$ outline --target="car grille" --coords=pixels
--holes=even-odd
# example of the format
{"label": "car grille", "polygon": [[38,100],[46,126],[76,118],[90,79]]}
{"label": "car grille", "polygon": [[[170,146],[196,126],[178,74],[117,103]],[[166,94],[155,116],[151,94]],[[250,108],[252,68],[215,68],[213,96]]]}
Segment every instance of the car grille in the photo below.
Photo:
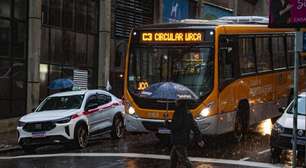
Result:
{"label": "car grille", "polygon": [[43,122],[31,123],[27,123],[23,128],[24,131],[30,132],[34,132],[49,131],[56,127],[55,123],[48,121],[50,122]]}

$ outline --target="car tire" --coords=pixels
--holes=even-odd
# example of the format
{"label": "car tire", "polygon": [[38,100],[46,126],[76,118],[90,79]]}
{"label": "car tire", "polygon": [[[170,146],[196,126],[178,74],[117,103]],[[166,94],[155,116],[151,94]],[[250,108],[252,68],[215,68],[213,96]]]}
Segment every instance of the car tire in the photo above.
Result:
{"label": "car tire", "polygon": [[113,122],[111,134],[112,138],[117,139],[119,139],[123,137],[124,133],[124,123],[122,117],[120,115],[116,115],[113,120]]}
{"label": "car tire", "polygon": [[82,125],[78,125],[75,129],[74,134],[74,146],[78,148],[83,148],[87,147],[88,143],[88,129],[85,124],[80,124]]}
{"label": "car tire", "polygon": [[280,162],[280,158],[282,151],[280,148],[276,147],[271,147],[271,155],[272,163],[274,164],[275,163],[279,163]]}
{"label": "car tire", "polygon": [[23,149],[24,153],[28,154],[32,154],[35,153],[36,147],[35,146],[25,145],[27,146],[22,146],[22,151]]}

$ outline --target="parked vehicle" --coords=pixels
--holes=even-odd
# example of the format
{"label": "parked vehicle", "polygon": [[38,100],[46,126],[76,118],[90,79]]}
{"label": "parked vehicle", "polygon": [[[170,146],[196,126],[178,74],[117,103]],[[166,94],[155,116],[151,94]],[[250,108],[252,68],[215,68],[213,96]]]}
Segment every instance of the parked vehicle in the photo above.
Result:
{"label": "parked vehicle", "polygon": [[123,136],[124,128],[124,108],[121,100],[110,93],[100,90],[87,90],[83,91],[73,91],[54,94],[48,97],[31,113],[24,116],[19,120],[17,128],[19,134],[18,138],[18,142],[26,152],[30,152],[43,145],[68,142],[72,142],[76,147],[85,148],[88,144],[88,137],[99,134],[110,133],[113,138],[120,138]]}
{"label": "parked vehicle", "polygon": [[[294,101],[292,101],[286,108],[282,108],[279,110],[283,112],[283,113],[281,117],[276,121],[273,127],[272,132],[270,139],[270,143],[272,156],[272,159],[279,159],[282,150],[292,149],[293,129],[293,111]],[[298,151],[304,151],[304,149],[306,141],[306,136],[305,132],[306,130],[305,126],[306,106],[306,92],[303,93],[298,96],[298,114],[297,121],[298,119],[297,126],[297,147]]]}

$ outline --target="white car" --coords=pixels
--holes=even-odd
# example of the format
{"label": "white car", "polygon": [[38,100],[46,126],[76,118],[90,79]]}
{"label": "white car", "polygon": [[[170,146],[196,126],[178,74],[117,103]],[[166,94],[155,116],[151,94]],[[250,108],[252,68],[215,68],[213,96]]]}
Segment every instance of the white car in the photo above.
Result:
{"label": "white car", "polygon": [[[282,116],[276,121],[273,127],[272,132],[270,139],[270,143],[271,149],[272,159],[277,160],[281,159],[280,158],[280,154],[282,153],[282,150],[287,150],[292,149],[292,141],[293,135],[292,137],[293,129],[293,107],[294,105],[293,100],[287,108],[281,108],[280,111],[283,112]],[[306,129],[305,125],[306,107],[306,92],[303,93],[298,96],[298,109],[297,122],[297,150],[299,151],[303,151],[306,143]]]}
{"label": "white car", "polygon": [[49,96],[31,113],[24,116],[19,120],[17,128],[18,132],[18,142],[26,152],[31,152],[40,146],[49,144],[69,142],[73,142],[75,146],[82,148],[86,147],[88,143],[88,137],[94,135],[105,133],[111,133],[112,138],[120,138],[123,136],[124,128],[124,107],[121,100],[106,91],[98,90],[87,90],[83,91],[75,91],[59,93]]}

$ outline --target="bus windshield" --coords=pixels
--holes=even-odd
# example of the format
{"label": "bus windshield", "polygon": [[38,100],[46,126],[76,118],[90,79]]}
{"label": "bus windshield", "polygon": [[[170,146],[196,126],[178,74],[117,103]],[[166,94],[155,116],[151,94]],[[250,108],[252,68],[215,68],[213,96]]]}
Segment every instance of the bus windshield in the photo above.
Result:
{"label": "bus windshield", "polygon": [[131,52],[129,60],[129,65],[128,88],[131,93],[136,94],[155,83],[162,82],[173,82],[181,84],[193,90],[200,98],[206,95],[211,91],[213,84],[213,47],[175,46],[134,46]]}

